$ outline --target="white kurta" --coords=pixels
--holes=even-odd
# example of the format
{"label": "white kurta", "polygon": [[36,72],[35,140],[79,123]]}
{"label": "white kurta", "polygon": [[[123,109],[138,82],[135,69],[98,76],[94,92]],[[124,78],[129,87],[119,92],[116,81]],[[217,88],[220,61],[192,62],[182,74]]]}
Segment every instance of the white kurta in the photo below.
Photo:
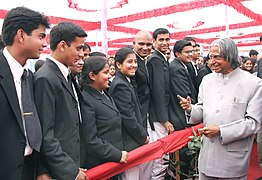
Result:
{"label": "white kurta", "polygon": [[247,175],[251,151],[254,137],[253,135],[259,130],[262,118],[262,81],[257,77],[237,68],[232,72],[226,76],[220,73],[212,73],[204,77],[199,91],[198,102],[196,105],[192,106],[192,111],[189,119],[189,123],[196,123],[203,122],[204,126],[213,125],[219,125],[221,133],[222,135],[211,138],[203,137],[199,159],[199,171],[208,176],[225,178],[240,177]]}

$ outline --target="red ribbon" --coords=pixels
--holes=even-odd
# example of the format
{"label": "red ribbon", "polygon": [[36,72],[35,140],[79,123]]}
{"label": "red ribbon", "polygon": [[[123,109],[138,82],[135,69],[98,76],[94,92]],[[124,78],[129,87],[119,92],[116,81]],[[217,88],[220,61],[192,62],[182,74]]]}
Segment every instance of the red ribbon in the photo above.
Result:
{"label": "red ribbon", "polygon": [[115,162],[110,162],[102,164],[91,169],[87,171],[86,172],[86,176],[87,174],[89,180],[98,180],[96,179],[102,180],[107,179],[124,171],[137,165],[154,160],[155,159],[161,158],[163,154],[175,152],[177,150],[182,148],[183,147],[190,141],[189,136],[193,136],[193,130],[198,133],[198,129],[203,127],[203,124],[199,124],[191,128],[188,128],[184,130],[179,131],[175,131],[175,132],[165,137],[160,139],[157,141],[140,147],[130,152],[129,151],[128,162],[129,163],[123,164]]}

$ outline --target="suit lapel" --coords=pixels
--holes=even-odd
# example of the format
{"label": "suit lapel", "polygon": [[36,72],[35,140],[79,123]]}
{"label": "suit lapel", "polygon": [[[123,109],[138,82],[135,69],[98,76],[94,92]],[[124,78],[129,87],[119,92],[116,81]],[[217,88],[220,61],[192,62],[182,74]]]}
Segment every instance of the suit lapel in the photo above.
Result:
{"label": "suit lapel", "polygon": [[75,100],[76,102],[76,99],[74,93],[71,89],[71,88],[60,70],[56,64],[51,60],[47,58],[46,64],[53,70],[60,80],[62,84],[69,93]]}
{"label": "suit lapel", "polygon": [[164,56],[157,50],[154,51],[155,55],[159,57],[163,63],[164,67],[169,68],[169,65]]}
{"label": "suit lapel", "polygon": [[139,56],[137,56],[138,68],[148,76],[148,74],[145,63]]}
{"label": "suit lapel", "polygon": [[[140,104],[138,97],[137,92],[135,88],[127,79],[119,70],[117,73],[117,74],[119,77],[121,79],[127,84],[130,89],[132,89],[131,92],[133,95],[134,96],[136,97],[136,101],[138,104],[140,109],[141,109]],[[131,78],[130,79],[131,81]]]}
{"label": "suit lapel", "polygon": [[[89,89],[90,94],[95,97],[95,98],[99,100],[105,105],[117,112],[119,112],[114,103],[111,97],[107,94],[106,93],[107,97],[99,92],[99,91],[89,86],[87,86],[87,89]],[[109,99],[106,98],[108,97]],[[112,105],[113,103],[113,107]]]}
{"label": "suit lapel", "polygon": [[[14,82],[13,75],[11,72],[10,68],[5,57],[4,56],[2,51],[1,50],[0,57],[0,87],[1,85],[6,95],[10,105],[14,113],[18,123],[22,131],[24,132],[22,121],[22,118],[21,111],[19,103],[15,86]],[[4,113],[3,111],[2,113]]]}

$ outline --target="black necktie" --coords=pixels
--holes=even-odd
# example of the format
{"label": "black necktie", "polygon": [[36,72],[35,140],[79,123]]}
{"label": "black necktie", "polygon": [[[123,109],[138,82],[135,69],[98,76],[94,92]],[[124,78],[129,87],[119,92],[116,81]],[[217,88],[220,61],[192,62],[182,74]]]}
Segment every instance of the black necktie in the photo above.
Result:
{"label": "black necktie", "polygon": [[39,152],[42,140],[42,136],[40,124],[39,120],[35,106],[32,96],[28,78],[28,74],[27,70],[24,70],[21,81],[21,90],[22,102],[23,116],[24,118],[26,131],[29,144],[32,148]]}
{"label": "black necktie", "polygon": [[71,92],[75,98],[75,94],[73,88],[73,83],[72,85],[73,81],[72,78],[73,78],[71,74],[68,74],[67,78],[69,87],[70,87]]}

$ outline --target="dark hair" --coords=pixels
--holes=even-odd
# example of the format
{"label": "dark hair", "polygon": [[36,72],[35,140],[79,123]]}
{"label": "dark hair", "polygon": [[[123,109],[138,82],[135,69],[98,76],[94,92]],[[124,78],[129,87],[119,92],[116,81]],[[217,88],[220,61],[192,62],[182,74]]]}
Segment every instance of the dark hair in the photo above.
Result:
{"label": "dark hair", "polygon": [[91,51],[91,47],[86,43],[84,43],[83,50],[84,51],[87,49],[89,49],[90,53]]}
{"label": "dark hair", "polygon": [[106,57],[106,55],[105,54],[101,52],[96,51],[91,53],[90,52],[90,56],[99,56]]}
{"label": "dark hair", "polygon": [[262,36],[260,36],[259,40],[260,38],[260,42],[262,42]]}
{"label": "dark hair", "polygon": [[192,37],[186,37],[182,40],[191,41],[193,41],[196,45],[196,40]]}
{"label": "dark hair", "polygon": [[35,72],[39,71],[37,70],[40,69],[45,62],[46,61],[40,59],[36,61],[35,66]]}
{"label": "dark hair", "polygon": [[205,62],[209,60],[210,59],[209,54],[208,52],[207,56],[204,57]]}
{"label": "dark hair", "polygon": [[195,46],[192,47],[200,47],[200,45],[196,43]]}
{"label": "dark hair", "polygon": [[32,31],[36,29],[41,25],[45,26],[47,28],[51,27],[48,21],[48,17],[38,12],[32,10],[25,7],[16,7],[7,12],[7,13],[4,20],[2,28],[2,39],[5,45],[12,45],[14,42],[14,38],[18,30],[21,29],[27,33],[27,35],[31,35]]}
{"label": "dark hair", "polygon": [[127,47],[125,47],[120,49],[116,52],[115,59],[115,63],[118,62],[121,64],[123,64],[124,60],[126,59],[129,54],[134,54],[134,52],[131,48]]}
{"label": "dark hair", "polygon": [[251,56],[252,55],[258,55],[259,54],[258,51],[252,49],[251,51],[250,49],[249,56],[250,58]]}
{"label": "dark hair", "polygon": [[5,45],[0,35],[0,50],[4,48],[5,46]]}
{"label": "dark hair", "polygon": [[87,35],[86,33],[81,26],[75,24],[70,22],[60,22],[60,23],[53,27],[50,33],[50,48],[52,51],[56,50],[58,44],[63,40],[65,41],[68,46],[71,46],[71,43],[78,37],[87,37]]}
{"label": "dark hair", "polygon": [[155,48],[153,44],[152,43],[152,48],[151,46],[152,50],[155,50]]}
{"label": "dark hair", "polygon": [[82,74],[79,80],[80,88],[81,90],[85,89],[86,86],[92,82],[92,81],[89,76],[89,73],[92,72],[95,74],[97,74],[104,68],[107,63],[108,65],[107,59],[105,57],[99,56],[92,56],[88,57],[84,63],[82,71]]}
{"label": "dark hair", "polygon": [[164,28],[160,28],[156,29],[153,33],[153,38],[156,40],[158,36],[158,35],[163,34],[169,34],[170,36],[170,32],[166,29]]}
{"label": "dark hair", "polygon": [[244,57],[242,62],[245,63],[249,60],[250,60],[253,66],[255,65],[256,61],[255,59],[248,57]]}
{"label": "dark hair", "polygon": [[191,46],[193,45],[189,42],[185,40],[180,40],[178,41],[174,44],[173,51],[175,57],[177,57],[176,55],[176,51],[177,52],[181,53],[183,50],[185,46]]}

